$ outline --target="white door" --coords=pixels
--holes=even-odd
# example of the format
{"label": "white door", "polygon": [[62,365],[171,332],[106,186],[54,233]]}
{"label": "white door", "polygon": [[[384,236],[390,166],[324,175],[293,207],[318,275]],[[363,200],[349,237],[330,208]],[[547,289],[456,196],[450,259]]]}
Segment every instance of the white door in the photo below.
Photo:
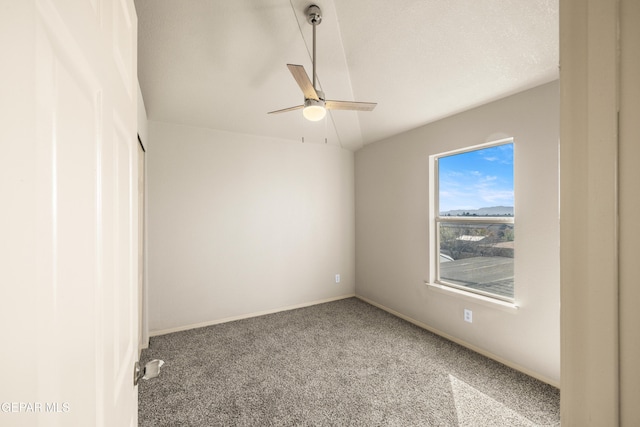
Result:
{"label": "white door", "polygon": [[132,0],[86,0],[73,2],[53,0],[4,1],[0,8],[3,52],[2,112],[0,167],[2,171],[0,228],[3,236],[0,273],[2,328],[11,328],[0,350],[0,425],[93,426],[137,426],[137,390],[133,384],[133,363],[137,360],[138,324],[137,136],[136,36],[137,20]]}

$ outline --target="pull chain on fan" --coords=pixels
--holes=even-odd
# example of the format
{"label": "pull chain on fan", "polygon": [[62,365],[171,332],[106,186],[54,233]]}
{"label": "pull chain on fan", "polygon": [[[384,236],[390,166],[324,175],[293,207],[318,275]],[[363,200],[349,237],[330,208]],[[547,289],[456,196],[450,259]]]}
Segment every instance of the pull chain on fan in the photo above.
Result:
{"label": "pull chain on fan", "polygon": [[324,118],[328,109],[337,110],[372,111],[377,104],[368,102],[358,102],[346,101],[326,100],[323,92],[316,89],[316,26],[322,22],[321,9],[316,5],[311,5],[306,9],[307,21],[313,26],[313,36],[312,61],[313,71],[312,75],[313,81],[310,80],[302,65],[287,64],[287,66],[303,93],[304,97],[304,104],[279,110],[269,112],[268,114],[273,114],[302,109],[304,117],[311,121],[318,121]]}

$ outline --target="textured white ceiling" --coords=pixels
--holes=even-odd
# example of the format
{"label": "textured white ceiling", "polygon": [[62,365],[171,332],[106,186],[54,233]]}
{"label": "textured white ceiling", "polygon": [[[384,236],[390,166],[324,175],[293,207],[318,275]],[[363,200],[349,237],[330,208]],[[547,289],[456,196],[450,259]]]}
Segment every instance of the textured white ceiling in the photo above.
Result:
{"label": "textured white ceiling", "polygon": [[[558,0],[278,0],[135,0],[139,23],[139,79],[149,119],[263,136],[318,143],[330,143],[355,151],[364,145],[456,113],[558,78]],[[374,112],[329,111],[328,120],[315,123],[305,121],[300,111],[267,116],[268,111],[303,104],[302,93],[286,67],[287,63],[302,64],[311,77],[312,28],[306,21],[305,8],[312,3],[322,7],[323,22],[317,27],[317,76],[327,99],[378,102]]]}

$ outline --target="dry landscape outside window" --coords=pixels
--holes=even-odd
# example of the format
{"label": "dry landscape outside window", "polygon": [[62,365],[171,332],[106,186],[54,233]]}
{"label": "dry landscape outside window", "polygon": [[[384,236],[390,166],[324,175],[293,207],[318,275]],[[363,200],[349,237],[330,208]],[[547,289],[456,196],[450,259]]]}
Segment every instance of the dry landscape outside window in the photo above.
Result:
{"label": "dry landscape outside window", "polygon": [[441,284],[508,301],[514,301],[514,246],[515,238],[514,215],[514,142],[510,139],[497,142],[491,145],[460,152],[444,154],[435,158],[437,185],[436,200],[437,204],[436,227],[438,260],[436,281]]}

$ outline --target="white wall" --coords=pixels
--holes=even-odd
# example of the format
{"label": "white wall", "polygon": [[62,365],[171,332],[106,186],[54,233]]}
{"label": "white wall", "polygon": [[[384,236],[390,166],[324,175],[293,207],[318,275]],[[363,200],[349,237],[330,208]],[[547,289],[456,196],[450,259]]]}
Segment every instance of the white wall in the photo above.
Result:
{"label": "white wall", "polygon": [[[354,293],[354,210],[353,153],[331,145],[301,143],[149,121],[149,137],[153,142],[148,154],[149,323],[151,333],[175,329],[330,299]],[[341,274],[341,284],[335,284],[335,273]]]}
{"label": "white wall", "polygon": [[[558,385],[560,380],[559,269],[559,198],[558,192],[559,82],[553,82],[367,146],[355,153],[356,235],[356,294],[414,320],[546,381]],[[514,136],[515,149],[516,258],[515,263],[517,311],[429,287],[424,283],[429,277],[429,156],[435,154],[500,139]],[[463,308],[473,309],[473,324],[463,322]]]}

